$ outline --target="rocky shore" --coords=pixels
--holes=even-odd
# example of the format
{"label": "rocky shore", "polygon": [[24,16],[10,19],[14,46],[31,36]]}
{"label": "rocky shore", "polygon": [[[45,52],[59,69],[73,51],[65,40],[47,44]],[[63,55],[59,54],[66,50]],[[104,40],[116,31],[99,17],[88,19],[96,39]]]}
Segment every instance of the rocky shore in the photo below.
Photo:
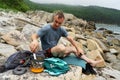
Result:
{"label": "rocky shore", "polygon": [[[25,74],[20,76],[13,75],[11,70],[4,73],[0,73],[0,80],[120,80],[119,78],[120,76],[120,34],[116,34],[113,32],[104,28],[102,28],[98,30],[96,30],[95,23],[91,21],[88,22],[84,20],[78,18],[71,14],[65,13],[65,20],[63,24],[63,27],[65,27],[69,34],[69,35],[75,39],[78,46],[83,49],[88,57],[95,60],[99,60],[102,59],[103,61],[94,68],[96,70],[97,74],[98,75],[86,75],[82,73],[82,71],[81,67],[75,66],[70,65],[71,69],[70,71],[65,74],[55,77],[49,75],[45,73],[36,74],[32,73],[28,70],[29,71]],[[52,19],[53,13],[49,13],[44,11],[29,11],[25,13],[8,11],[7,12],[2,10],[0,12],[0,64],[3,64],[5,61],[9,56],[17,51],[22,50],[30,50],[29,48],[29,44],[31,41],[30,37],[32,33],[34,33],[45,24],[53,22],[52,21]],[[63,44],[67,46],[71,46],[71,45],[66,39],[62,38],[61,38],[59,42],[59,44]]]}

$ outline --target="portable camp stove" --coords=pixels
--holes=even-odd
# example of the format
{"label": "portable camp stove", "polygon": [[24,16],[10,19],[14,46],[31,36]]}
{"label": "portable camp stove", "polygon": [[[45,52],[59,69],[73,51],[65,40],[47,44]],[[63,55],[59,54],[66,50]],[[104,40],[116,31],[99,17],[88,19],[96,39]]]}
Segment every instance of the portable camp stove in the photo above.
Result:
{"label": "portable camp stove", "polygon": [[44,69],[42,63],[43,65],[43,62],[44,58],[40,56],[35,54],[34,52],[33,54],[33,58],[35,59],[31,60],[31,64],[30,68],[31,72],[35,73],[39,73],[43,71]]}

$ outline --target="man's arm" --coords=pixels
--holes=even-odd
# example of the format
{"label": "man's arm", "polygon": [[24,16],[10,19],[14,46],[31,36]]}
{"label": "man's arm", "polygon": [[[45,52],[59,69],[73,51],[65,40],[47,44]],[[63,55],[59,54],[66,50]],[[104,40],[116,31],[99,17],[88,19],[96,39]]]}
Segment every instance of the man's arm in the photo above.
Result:
{"label": "man's arm", "polygon": [[69,42],[70,40],[70,42],[76,49],[77,50],[76,55],[79,56],[82,54],[84,54],[83,50],[78,47],[75,41],[76,40],[72,40],[74,39],[69,36],[68,36],[66,37]]}
{"label": "man's arm", "polygon": [[30,44],[30,48],[32,52],[35,52],[39,45],[39,43],[37,39],[38,39],[38,35],[35,33],[36,34],[32,34],[31,39],[32,37],[32,42]]}

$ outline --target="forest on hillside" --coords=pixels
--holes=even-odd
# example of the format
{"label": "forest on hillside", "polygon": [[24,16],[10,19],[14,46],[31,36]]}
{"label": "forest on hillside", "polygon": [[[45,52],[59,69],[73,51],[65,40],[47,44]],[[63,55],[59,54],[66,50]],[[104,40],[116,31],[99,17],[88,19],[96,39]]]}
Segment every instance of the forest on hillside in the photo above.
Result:
{"label": "forest on hillside", "polygon": [[42,10],[50,12],[52,12],[56,10],[62,10],[67,13],[70,13],[74,15],[79,18],[81,18],[88,21],[94,21],[98,23],[103,23],[112,24],[116,24],[120,25],[120,10],[113,9],[109,8],[100,7],[96,6],[86,6],[88,7],[82,6],[73,6],[69,5],[57,4],[40,4],[32,2],[28,1],[30,0],[25,0],[25,1],[28,5],[30,8],[30,9],[35,10]]}
{"label": "forest on hillside", "polygon": [[27,12],[25,11],[29,10],[29,6],[23,1],[25,0],[0,0],[0,8],[14,10],[14,11],[18,11]]}

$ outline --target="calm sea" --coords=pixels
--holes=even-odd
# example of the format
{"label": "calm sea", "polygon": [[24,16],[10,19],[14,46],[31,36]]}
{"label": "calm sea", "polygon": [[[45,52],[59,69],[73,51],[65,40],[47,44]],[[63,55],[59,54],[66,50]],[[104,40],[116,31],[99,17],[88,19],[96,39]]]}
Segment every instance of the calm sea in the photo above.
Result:
{"label": "calm sea", "polygon": [[100,24],[96,23],[96,27],[97,29],[101,28],[105,28],[114,32],[115,33],[119,33],[120,35],[120,26],[116,25],[104,24]]}

